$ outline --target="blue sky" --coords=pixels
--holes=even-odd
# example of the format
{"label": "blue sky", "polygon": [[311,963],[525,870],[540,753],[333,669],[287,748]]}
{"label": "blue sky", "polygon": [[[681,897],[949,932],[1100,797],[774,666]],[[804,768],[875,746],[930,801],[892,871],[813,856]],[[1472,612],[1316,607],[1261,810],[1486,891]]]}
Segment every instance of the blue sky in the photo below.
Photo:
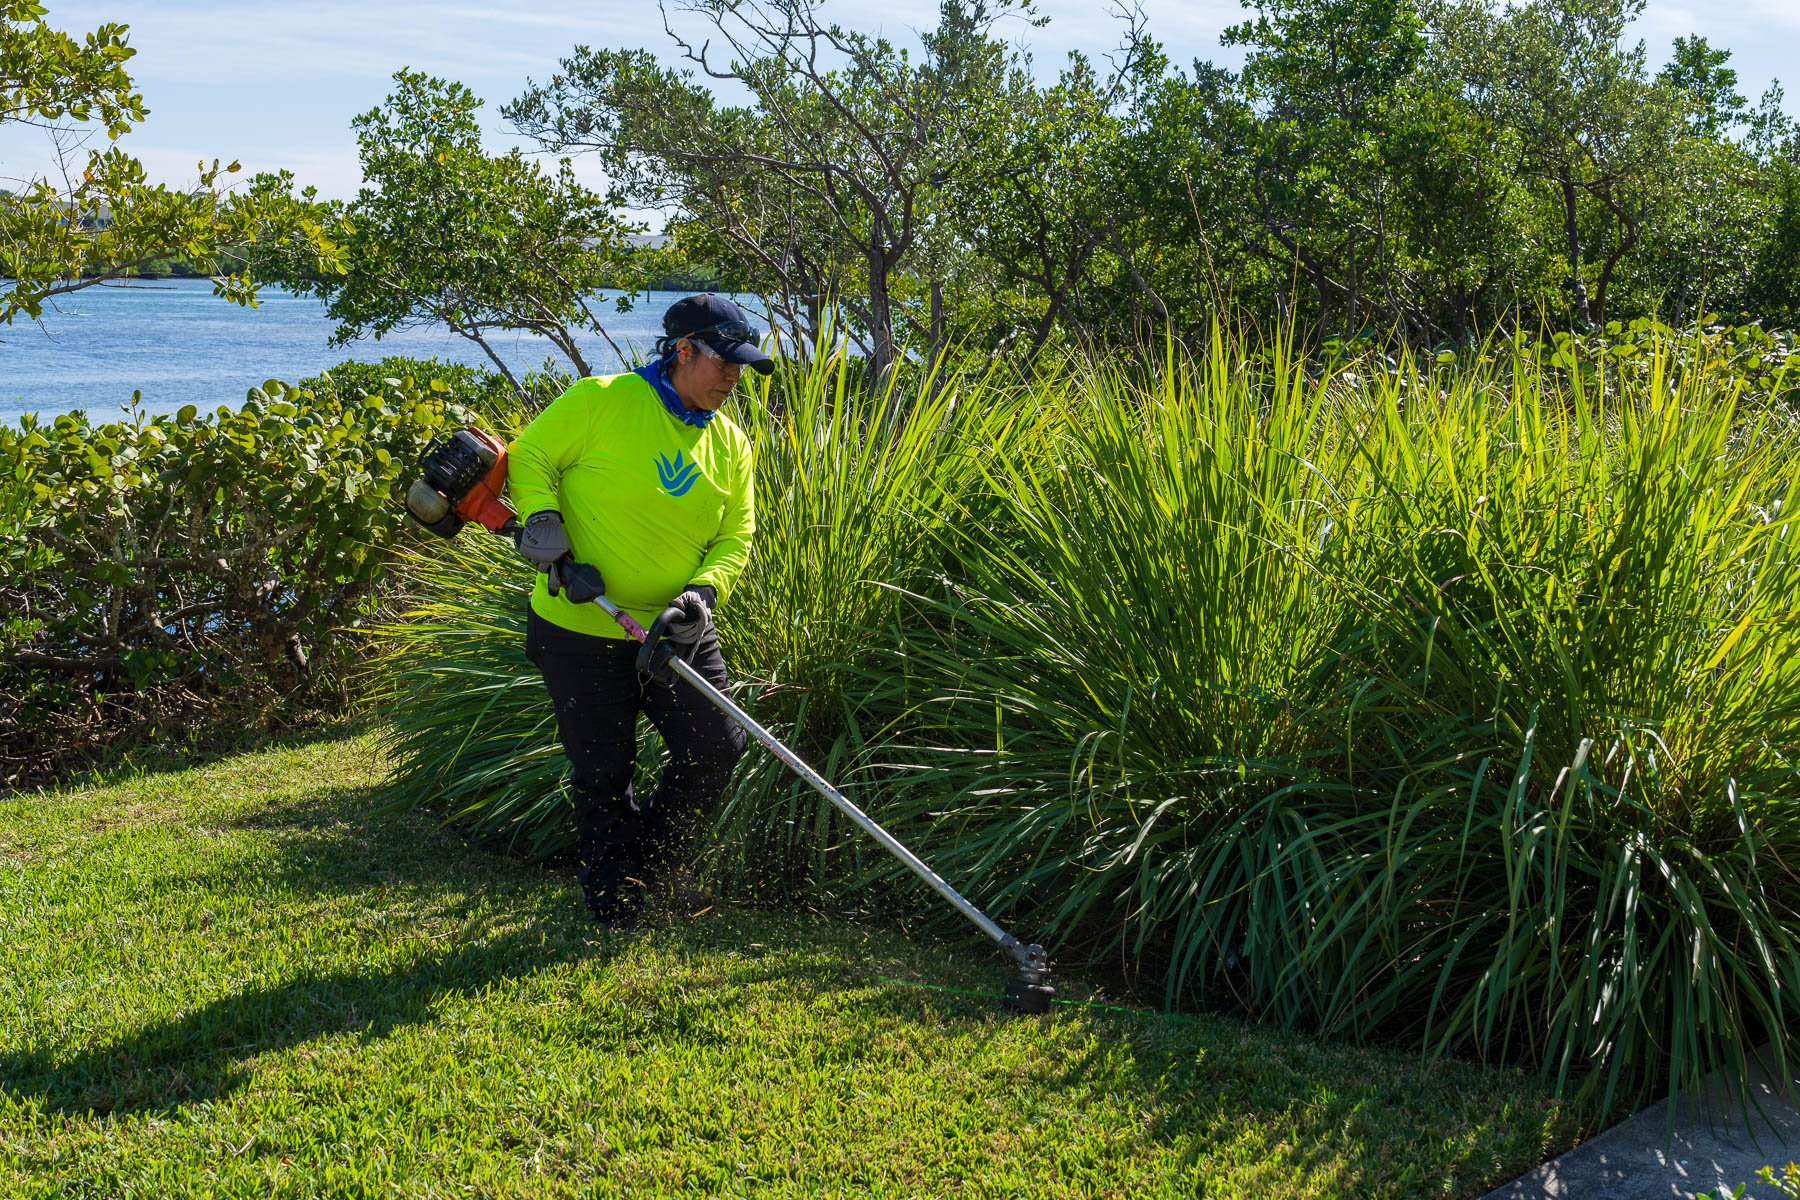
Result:
{"label": "blue sky", "polygon": [[[487,101],[494,146],[505,144],[503,124],[493,111],[520,91],[527,77],[544,78],[576,43],[669,50],[653,0],[513,0],[504,5],[416,0],[46,0],[52,24],[74,32],[111,20],[131,25],[132,72],[151,110],[150,119],[124,141],[158,179],[177,184],[193,181],[200,159],[237,157],[249,171],[287,167],[327,195],[348,196],[360,182],[349,119],[382,101],[395,68],[410,66],[461,80]],[[1650,0],[1632,33],[1646,42],[1651,63],[1665,62],[1674,36],[1697,32],[1732,52],[1742,91],[1753,103],[1775,75],[1789,75],[1788,112],[1800,112],[1800,0]],[[1052,73],[1071,47],[1098,55],[1117,44],[1120,25],[1108,0],[1038,0],[1048,26],[1034,29],[1016,21],[1002,28],[1031,50],[1041,72]],[[1197,57],[1240,66],[1242,52],[1218,46],[1218,32],[1246,15],[1236,0],[1142,0],[1151,32],[1181,64]],[[911,42],[911,30],[932,25],[937,0],[826,0],[823,10],[841,23]],[[47,141],[37,130],[0,129],[0,184],[43,171],[51,160]]]}

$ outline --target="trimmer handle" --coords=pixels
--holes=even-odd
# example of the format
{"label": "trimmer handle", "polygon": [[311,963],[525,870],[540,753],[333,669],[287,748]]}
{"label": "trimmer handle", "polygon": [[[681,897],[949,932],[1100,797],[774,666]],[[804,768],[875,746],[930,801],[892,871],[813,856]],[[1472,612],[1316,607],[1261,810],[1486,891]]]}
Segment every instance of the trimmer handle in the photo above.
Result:
{"label": "trimmer handle", "polygon": [[665,608],[653,622],[637,653],[636,668],[640,674],[654,677],[666,673],[668,661],[678,653],[667,639],[666,630],[669,623],[683,618],[685,614],[682,609],[672,605]]}

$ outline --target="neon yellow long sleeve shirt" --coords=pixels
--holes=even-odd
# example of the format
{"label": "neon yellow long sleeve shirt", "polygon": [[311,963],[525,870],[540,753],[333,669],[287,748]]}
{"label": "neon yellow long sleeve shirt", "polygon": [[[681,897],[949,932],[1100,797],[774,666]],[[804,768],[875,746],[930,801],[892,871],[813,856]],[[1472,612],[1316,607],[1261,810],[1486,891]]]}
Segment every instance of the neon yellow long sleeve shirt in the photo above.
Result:
{"label": "neon yellow long sleeve shirt", "polygon": [[[650,383],[631,373],[579,379],[528,425],[507,451],[510,499],[522,518],[549,508],[560,512],[576,558],[600,568],[609,598],[647,627],[672,598],[693,584],[710,584],[724,600],[749,562],[754,525],[752,452],[746,435],[722,411],[698,428],[672,416]],[[568,630],[612,638],[627,636],[597,605],[576,605],[548,594],[546,576],[539,574],[530,601],[538,615]]]}

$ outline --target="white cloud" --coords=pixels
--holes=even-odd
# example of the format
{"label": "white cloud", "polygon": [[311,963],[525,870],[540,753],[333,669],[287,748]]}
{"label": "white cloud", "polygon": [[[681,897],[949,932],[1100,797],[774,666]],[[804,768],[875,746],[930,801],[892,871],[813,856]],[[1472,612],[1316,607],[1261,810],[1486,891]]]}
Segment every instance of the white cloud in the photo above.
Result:
{"label": "white cloud", "polygon": [[[51,24],[78,33],[106,20],[128,23],[137,55],[129,65],[152,111],[148,122],[124,143],[172,183],[191,179],[199,157],[236,155],[251,169],[284,165],[328,195],[350,195],[360,183],[349,119],[381,101],[395,69],[408,66],[459,79],[487,101],[486,122],[496,147],[509,144],[496,109],[521,90],[527,77],[545,78],[576,45],[648,47],[676,62],[653,0],[510,0],[509,5],[401,0],[51,0]],[[1754,99],[1773,74],[1800,75],[1800,0],[1737,0],[1731,7],[1697,0],[1652,0],[1633,33],[1646,41],[1653,66],[1665,59],[1672,37],[1697,32],[1733,52],[1743,91]],[[1044,29],[1007,17],[1001,34],[1031,49],[1040,76],[1053,76],[1073,48],[1099,61],[1118,46],[1122,30],[1116,0],[1037,0]],[[1150,32],[1181,68],[1197,57],[1234,67],[1242,63],[1242,49],[1219,47],[1219,32],[1250,15],[1236,0],[1142,0]],[[884,33],[901,45],[916,46],[916,31],[936,24],[937,0],[824,0],[822,14],[851,27]],[[41,134],[0,128],[0,177],[29,175],[49,164]],[[589,183],[604,183],[591,159],[577,168]]]}
{"label": "white cloud", "polygon": [[1766,38],[1800,32],[1800,7],[1791,0],[1736,0],[1731,5],[1715,4],[1695,5],[1659,0],[1647,7],[1643,20],[1646,25],[1658,27],[1681,25],[1696,28],[1708,26],[1741,31],[1747,36]]}
{"label": "white cloud", "polygon": [[438,5],[416,0],[352,3],[341,0],[302,0],[296,3],[210,3],[197,0],[165,0],[147,14],[141,4],[110,0],[73,0],[54,9],[53,22],[64,28],[89,27],[102,21],[120,21],[131,25],[130,43],[139,52],[130,67],[140,78],[179,83],[235,82],[260,85],[292,80],[309,83],[346,78],[386,78],[402,64],[473,79],[511,76],[548,66],[580,40],[629,46],[648,36],[641,4],[613,0],[583,9],[541,2],[512,8]]}
{"label": "white cloud", "polygon": [[[353,148],[265,145],[250,153],[237,155],[242,169],[234,178],[244,180],[258,173],[286,169],[294,173],[297,187],[316,186],[323,196],[352,196],[361,183],[360,165]],[[204,161],[210,166],[213,157],[204,157],[202,147],[133,144],[131,150],[144,165],[149,176],[174,185],[190,185],[198,179],[197,163]]]}
{"label": "white cloud", "polygon": [[[1222,47],[1217,39],[1225,28],[1244,19],[1244,9],[1234,0],[1142,0],[1148,33],[1159,42],[1175,64],[1185,69],[1194,57],[1236,66],[1241,60],[1241,50]],[[1039,71],[1059,66],[1069,50],[1078,49],[1096,61],[1119,47],[1125,27],[1116,5],[1088,0],[1051,0],[1038,6],[1052,20],[1045,29],[1028,31]]]}

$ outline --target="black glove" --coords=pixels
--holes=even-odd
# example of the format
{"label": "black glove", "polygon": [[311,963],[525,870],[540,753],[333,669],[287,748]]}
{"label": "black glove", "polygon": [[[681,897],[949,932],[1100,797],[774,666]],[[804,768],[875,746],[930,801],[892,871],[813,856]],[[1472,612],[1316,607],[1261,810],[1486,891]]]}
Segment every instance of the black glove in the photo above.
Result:
{"label": "black glove", "polygon": [[572,604],[589,604],[605,593],[605,585],[599,569],[593,565],[576,561],[569,554],[547,566],[547,588],[551,596],[560,594]]}
{"label": "black glove", "polygon": [[528,516],[516,539],[516,545],[520,554],[539,571],[550,571],[561,560],[572,553],[572,545],[564,528],[560,513],[554,510],[542,510]]}
{"label": "black glove", "polygon": [[670,607],[681,611],[681,616],[668,622],[664,630],[668,639],[680,645],[691,647],[702,640],[713,630],[712,609],[716,601],[716,590],[710,585],[693,585],[671,601]]}

